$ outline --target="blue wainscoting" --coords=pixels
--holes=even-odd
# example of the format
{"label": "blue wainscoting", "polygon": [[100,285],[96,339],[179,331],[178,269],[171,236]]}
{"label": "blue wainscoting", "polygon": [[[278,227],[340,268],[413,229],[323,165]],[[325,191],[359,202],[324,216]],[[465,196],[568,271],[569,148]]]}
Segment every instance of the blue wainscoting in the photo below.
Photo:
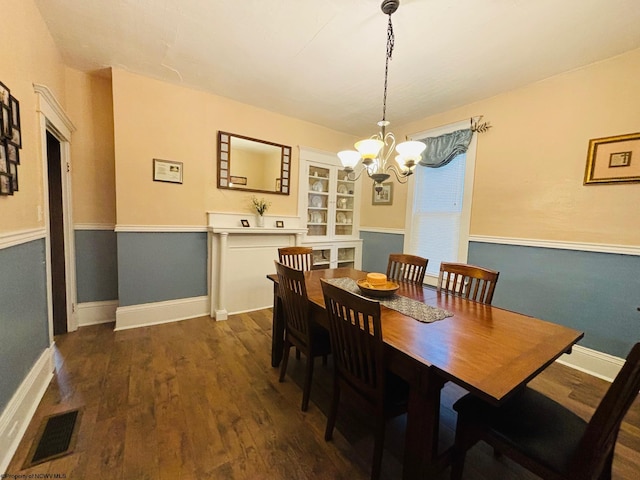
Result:
{"label": "blue wainscoting", "polygon": [[369,272],[386,272],[389,254],[394,253],[403,253],[404,238],[404,234],[387,233],[360,231],[360,238],[363,240],[362,269]]}
{"label": "blue wainscoting", "polygon": [[101,230],[75,230],[77,298],[79,303],[118,300],[118,276],[117,239],[115,231]]}
{"label": "blue wainscoting", "polygon": [[636,311],[640,303],[640,260],[638,256],[547,248],[475,242],[470,242],[468,262],[501,271],[493,301],[494,305],[568,326],[585,332],[585,337],[579,342],[582,346],[622,358],[626,356],[634,343],[640,341],[640,312]]}
{"label": "blue wainscoting", "polygon": [[117,232],[118,270],[118,297],[120,307],[202,296],[207,295],[207,232],[164,232],[160,233],[136,232]]}
{"label": "blue wainscoting", "polygon": [[0,249],[0,413],[4,410],[11,398],[49,344],[45,257],[45,240],[39,239],[15,246]]}
{"label": "blue wainscoting", "polygon": [[[585,335],[579,345],[624,359],[634,343],[640,341],[640,313],[636,310],[640,304],[640,256],[549,248],[478,242],[470,242],[467,262],[501,271],[493,302],[496,306],[547,320],[583,331]],[[372,232],[360,232],[363,243],[363,271],[385,271],[389,253],[402,252],[404,235]]]}

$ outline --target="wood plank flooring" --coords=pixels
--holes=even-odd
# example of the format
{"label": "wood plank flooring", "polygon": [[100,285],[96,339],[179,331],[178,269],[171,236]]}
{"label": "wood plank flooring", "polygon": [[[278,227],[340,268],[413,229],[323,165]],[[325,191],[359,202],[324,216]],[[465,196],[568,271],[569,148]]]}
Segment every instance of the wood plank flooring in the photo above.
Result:
{"label": "wood plank flooring", "polygon": [[[114,333],[112,323],[88,327],[56,338],[55,375],[7,471],[8,475],[63,474],[69,479],[252,479],[368,479],[374,438],[367,417],[347,405],[342,405],[333,442],[325,442],[323,437],[330,396],[331,368],[317,360],[309,412],[300,412],[304,359],[297,362],[292,355],[285,383],[278,383],[278,371],[270,366],[271,309],[231,316],[227,322],[216,322],[208,317]],[[70,455],[26,469],[22,468],[42,417],[78,407],[84,410],[75,451]],[[553,365],[531,383],[535,387],[589,419],[609,384],[561,365]],[[626,418],[618,438],[613,479],[636,479],[640,470],[640,401],[636,401]],[[495,459],[489,446],[480,443],[468,453],[464,478],[485,480],[537,478],[504,457]],[[388,425],[383,467],[383,479],[400,479],[405,416],[397,418]],[[452,443],[456,417],[450,405],[466,392],[449,383],[442,392],[441,443],[444,448]],[[448,468],[437,479],[448,479]]]}

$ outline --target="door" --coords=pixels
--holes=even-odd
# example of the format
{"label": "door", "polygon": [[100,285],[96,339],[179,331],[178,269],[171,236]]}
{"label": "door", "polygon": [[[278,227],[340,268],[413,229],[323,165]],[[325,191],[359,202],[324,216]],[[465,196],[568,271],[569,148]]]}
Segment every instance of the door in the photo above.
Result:
{"label": "door", "polygon": [[49,205],[50,247],[51,263],[52,297],[53,317],[53,329],[54,335],[67,333],[67,311],[65,257],[63,198],[61,161],[61,148],[60,141],[48,131],[46,132],[48,177]]}

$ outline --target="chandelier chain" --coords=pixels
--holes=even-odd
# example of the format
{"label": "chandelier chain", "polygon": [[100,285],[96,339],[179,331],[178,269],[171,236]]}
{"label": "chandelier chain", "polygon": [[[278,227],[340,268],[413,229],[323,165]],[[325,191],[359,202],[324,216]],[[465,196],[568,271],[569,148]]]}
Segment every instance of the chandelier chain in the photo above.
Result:
{"label": "chandelier chain", "polygon": [[391,17],[391,13],[389,13],[388,27],[387,32],[386,59],[385,66],[384,92],[383,97],[383,109],[382,122],[386,121],[386,106],[387,94],[388,76],[388,72],[389,60],[391,60],[393,52],[395,39],[394,36],[393,27]]}

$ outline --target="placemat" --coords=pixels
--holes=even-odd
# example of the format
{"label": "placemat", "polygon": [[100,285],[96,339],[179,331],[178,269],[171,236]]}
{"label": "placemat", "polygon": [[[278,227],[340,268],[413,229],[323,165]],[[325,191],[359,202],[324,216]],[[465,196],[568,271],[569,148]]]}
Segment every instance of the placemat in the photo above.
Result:
{"label": "placemat", "polygon": [[429,323],[449,317],[453,316],[453,313],[447,311],[401,295],[395,294],[386,298],[370,297],[362,293],[355,280],[347,277],[327,279],[327,282],[349,291],[378,301],[386,307],[397,311],[424,323]]}

